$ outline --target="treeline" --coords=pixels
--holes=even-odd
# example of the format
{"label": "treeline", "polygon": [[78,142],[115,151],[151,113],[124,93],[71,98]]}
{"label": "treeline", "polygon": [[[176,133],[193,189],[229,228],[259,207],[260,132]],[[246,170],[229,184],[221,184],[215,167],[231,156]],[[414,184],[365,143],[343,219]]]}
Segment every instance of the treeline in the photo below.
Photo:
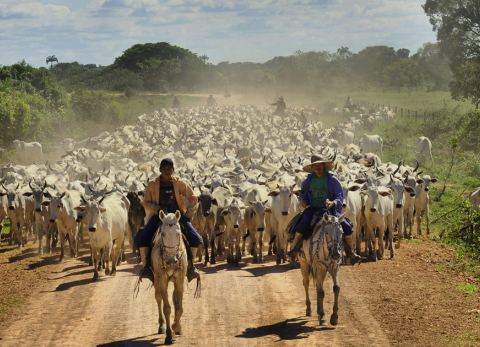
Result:
{"label": "treeline", "polygon": [[70,89],[79,87],[117,91],[142,90],[169,92],[210,90],[219,91],[263,89],[288,90],[292,89],[313,93],[325,90],[373,87],[401,89],[423,88],[429,90],[446,90],[451,79],[451,73],[446,59],[440,54],[438,45],[427,43],[412,56],[408,49],[396,49],[385,46],[375,46],[366,48],[357,53],[353,53],[346,47],[341,47],[334,53],[324,51],[316,52],[297,52],[290,56],[274,58],[264,63],[236,63],[222,62],[216,65],[208,63],[208,57],[196,55],[189,50],[164,43],[137,44],[128,49],[109,66],[99,66],[92,64],[83,65],[76,62],[57,64],[50,70],[55,79]]}

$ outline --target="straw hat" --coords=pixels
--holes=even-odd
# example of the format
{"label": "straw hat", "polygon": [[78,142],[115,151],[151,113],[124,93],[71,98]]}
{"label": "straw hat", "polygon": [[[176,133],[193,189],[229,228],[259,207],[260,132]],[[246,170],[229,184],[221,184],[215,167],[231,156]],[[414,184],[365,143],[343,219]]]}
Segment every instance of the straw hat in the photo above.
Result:
{"label": "straw hat", "polygon": [[313,169],[314,165],[318,164],[323,163],[327,164],[326,167],[327,170],[331,169],[331,167],[336,157],[336,152],[332,157],[328,157],[323,155],[316,155],[314,153],[311,157],[311,163],[303,167],[303,171],[307,172],[308,173],[313,173]]}

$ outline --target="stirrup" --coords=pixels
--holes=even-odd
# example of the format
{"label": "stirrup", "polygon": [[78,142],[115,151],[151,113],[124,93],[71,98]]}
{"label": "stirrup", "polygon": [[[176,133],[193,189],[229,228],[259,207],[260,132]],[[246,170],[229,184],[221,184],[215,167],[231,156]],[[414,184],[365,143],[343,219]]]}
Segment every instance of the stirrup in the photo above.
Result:
{"label": "stirrup", "polygon": [[139,279],[140,281],[145,278],[146,279],[150,280],[153,284],[154,279],[153,272],[150,266],[146,266],[142,268],[139,273]]}
{"label": "stirrup", "polygon": [[194,279],[198,279],[200,277],[200,273],[199,272],[195,267],[196,266],[192,265],[188,267],[187,272],[187,278],[188,282],[190,282]]}

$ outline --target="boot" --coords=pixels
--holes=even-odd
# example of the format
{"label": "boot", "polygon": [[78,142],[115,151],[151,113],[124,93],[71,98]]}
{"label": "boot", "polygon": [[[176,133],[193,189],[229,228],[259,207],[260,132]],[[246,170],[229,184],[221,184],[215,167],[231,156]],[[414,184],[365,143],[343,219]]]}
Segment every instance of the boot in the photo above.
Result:
{"label": "boot", "polygon": [[297,232],[295,235],[294,239],[291,244],[291,249],[287,254],[291,261],[295,261],[297,255],[300,250],[302,243],[303,238],[303,234]]}
{"label": "boot", "polygon": [[[190,282],[194,279],[198,279],[200,277],[200,273],[199,272],[195,267],[193,263],[193,253],[192,249],[189,245],[188,242],[184,236],[184,239],[186,248],[188,264],[187,273],[187,278],[188,282]],[[194,251],[197,248],[193,248]]]}
{"label": "boot", "polygon": [[143,267],[140,271],[139,275],[141,279],[145,278],[148,279],[153,282],[153,273],[150,264],[150,256],[149,258],[150,251],[150,247],[140,247],[139,250],[141,261],[141,263]]}
{"label": "boot", "polygon": [[363,260],[363,259],[360,255],[356,254],[355,249],[353,246],[353,240],[352,235],[345,235],[344,238],[345,238],[344,247],[346,255],[350,260],[350,264],[353,265]]}

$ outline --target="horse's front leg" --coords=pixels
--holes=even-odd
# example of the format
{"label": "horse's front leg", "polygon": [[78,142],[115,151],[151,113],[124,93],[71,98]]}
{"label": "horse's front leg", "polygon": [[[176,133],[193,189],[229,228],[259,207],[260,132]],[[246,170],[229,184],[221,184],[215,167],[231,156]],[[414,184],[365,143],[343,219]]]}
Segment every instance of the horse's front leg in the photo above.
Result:
{"label": "horse's front leg", "polygon": [[318,264],[314,266],[316,267],[315,271],[315,277],[317,292],[317,311],[319,322],[320,325],[323,326],[327,325],[327,324],[324,318],[324,309],[323,302],[325,294],[323,287],[323,285],[325,278],[327,272],[324,266]]}
{"label": "horse's front leg", "polygon": [[155,281],[154,285],[155,291],[155,298],[157,302],[159,318],[158,321],[159,323],[158,334],[164,334],[166,331],[165,323],[162,310],[162,294],[160,288],[160,280],[156,278],[153,280]]}
{"label": "horse's front leg", "polygon": [[184,276],[180,275],[175,281],[174,286],[173,299],[175,311],[175,316],[174,323],[172,327],[173,330],[176,335],[181,335],[182,333],[180,321],[181,317],[183,313],[183,303],[184,281]]}
{"label": "horse's front leg", "polygon": [[330,320],[330,324],[333,325],[337,325],[338,321],[338,306],[340,289],[339,282],[339,267],[335,266],[331,273],[334,285],[333,284],[334,300],[333,311]]}
{"label": "horse's front leg", "polygon": [[303,284],[305,290],[306,302],[305,300],[306,308],[306,316],[311,316],[311,302],[309,296],[309,289],[310,269],[310,265],[303,259],[300,260],[301,265],[301,269]]}
{"label": "horse's front leg", "polygon": [[168,281],[165,279],[161,283],[160,288],[160,292],[162,297],[163,305],[163,311],[166,323],[166,330],[165,345],[169,345],[173,343],[173,337],[171,324],[170,320],[171,308],[168,298]]}

